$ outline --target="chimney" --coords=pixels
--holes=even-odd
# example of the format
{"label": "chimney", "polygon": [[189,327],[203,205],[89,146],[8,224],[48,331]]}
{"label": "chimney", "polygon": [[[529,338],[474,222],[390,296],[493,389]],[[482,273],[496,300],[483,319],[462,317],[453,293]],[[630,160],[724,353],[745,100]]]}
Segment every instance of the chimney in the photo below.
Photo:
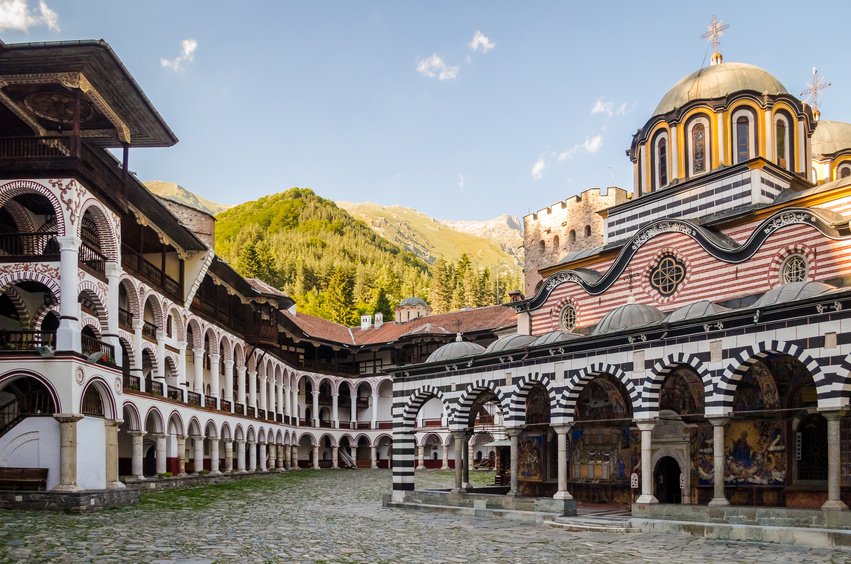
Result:
{"label": "chimney", "polygon": [[379,328],[383,325],[383,313],[379,312],[377,312],[374,317],[375,317],[374,322],[374,326],[376,329]]}
{"label": "chimney", "polygon": [[361,316],[361,330],[366,330],[370,328],[372,324],[372,316],[367,314]]}

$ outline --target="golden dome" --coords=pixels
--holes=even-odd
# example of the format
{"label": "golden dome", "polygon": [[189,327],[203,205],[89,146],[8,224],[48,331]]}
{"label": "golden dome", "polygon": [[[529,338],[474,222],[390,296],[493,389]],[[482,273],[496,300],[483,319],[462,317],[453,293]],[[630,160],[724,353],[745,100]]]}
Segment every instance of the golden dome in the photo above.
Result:
{"label": "golden dome", "polygon": [[734,92],[750,90],[761,94],[766,93],[770,95],[789,94],[784,86],[772,75],[763,69],[755,66],[743,63],[719,63],[701,69],[683,78],[670,89],[660,101],[653,115],[665,114],[690,102],[696,100],[722,98]]}
{"label": "golden dome", "polygon": [[846,149],[851,149],[851,124],[837,121],[820,120],[811,139],[812,155],[831,155]]}

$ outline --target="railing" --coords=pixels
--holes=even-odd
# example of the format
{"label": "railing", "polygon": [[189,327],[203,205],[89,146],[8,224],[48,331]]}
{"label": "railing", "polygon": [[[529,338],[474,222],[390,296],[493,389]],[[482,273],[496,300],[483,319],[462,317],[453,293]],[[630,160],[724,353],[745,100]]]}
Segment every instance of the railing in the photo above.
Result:
{"label": "railing", "polygon": [[122,267],[133,272],[152,284],[160,286],[169,294],[174,297],[181,297],[181,286],[179,282],[170,277],[160,268],[150,262],[141,254],[132,249],[126,245],[122,245]]}
{"label": "railing", "polygon": [[392,429],[392,421],[379,421],[378,424],[378,429]]}
{"label": "railing", "polygon": [[230,412],[232,407],[232,402],[228,400],[220,400],[220,409],[223,411]]}
{"label": "railing", "polygon": [[154,324],[146,320],[143,322],[142,331],[143,335],[155,340],[157,336],[158,327]]}
{"label": "railing", "polygon": [[274,421],[276,420],[276,415],[275,413],[271,411],[267,411],[266,418],[267,420]]}
{"label": "railing", "polygon": [[205,396],[205,407],[209,409],[214,409],[214,410],[218,409],[218,405],[217,398],[209,396]]}
{"label": "railing", "polygon": [[301,418],[299,421],[300,426],[310,426],[311,424],[311,420],[305,418]]}
{"label": "railing", "polygon": [[79,251],[79,263],[86,268],[99,277],[105,279],[105,266],[107,259],[101,252],[93,247],[89,242],[82,241]]}
{"label": "railing", "polygon": [[30,412],[24,413],[20,411],[20,405],[17,398],[13,397],[12,399],[0,406],[0,436],[4,435],[7,431],[24,419],[31,416],[48,416],[52,415],[52,400],[48,393],[37,393],[28,397]]}
{"label": "railing", "polygon": [[123,378],[123,387],[128,390],[139,391],[140,389],[140,379],[139,377],[124,373]]}
{"label": "railing", "polygon": [[167,396],[169,399],[181,402],[183,401],[183,391],[179,388],[173,387],[169,387],[167,394]]}
{"label": "railing", "polygon": [[423,427],[441,427],[442,425],[442,420],[439,418],[435,419],[426,419],[425,418]]}
{"label": "railing", "polygon": [[59,247],[57,239],[57,232],[45,232],[43,233],[6,233],[0,234],[0,261],[17,261],[23,258],[35,258],[46,261],[54,261],[59,260]]}
{"label": "railing", "polygon": [[257,418],[261,419],[265,419],[266,415],[266,414],[265,410],[260,409],[258,410],[257,411]]}
{"label": "railing", "polygon": [[329,420],[320,420],[319,425],[322,428],[332,428],[332,422]]}
{"label": "railing", "polygon": [[371,427],[371,422],[360,422],[360,421],[356,423],[356,429],[370,429]]}
{"label": "railing", "polygon": [[56,337],[56,333],[26,330],[12,331],[8,331],[0,330],[0,352],[5,351],[22,351],[35,350],[42,346],[55,348]]}
{"label": "railing", "polygon": [[88,356],[96,353],[100,353],[100,356],[94,361],[97,362],[107,364],[114,364],[115,360],[113,345],[105,343],[97,338],[83,334],[81,337],[81,350],[84,355]]}
{"label": "railing", "polygon": [[152,380],[150,383],[150,388],[146,391],[154,395],[163,396],[163,386],[162,382]]}
{"label": "railing", "polygon": [[201,406],[201,396],[198,392],[187,391],[187,403],[191,405]]}
{"label": "railing", "polygon": [[234,408],[234,413],[237,414],[241,415],[245,415],[245,405],[240,403],[235,403]]}
{"label": "railing", "polygon": [[281,413],[277,414],[276,419],[277,422],[282,423],[284,422],[284,417]]}
{"label": "railing", "polygon": [[132,328],[134,317],[132,313],[125,309],[119,308],[118,314],[119,326],[126,329],[132,330]]}
{"label": "railing", "polygon": [[247,415],[250,417],[255,417],[256,415],[256,410],[254,407],[248,406],[247,409]]}
{"label": "railing", "polygon": [[69,137],[5,137],[0,140],[0,159],[22,159],[33,158],[66,157],[72,156],[73,150],[73,140]]}

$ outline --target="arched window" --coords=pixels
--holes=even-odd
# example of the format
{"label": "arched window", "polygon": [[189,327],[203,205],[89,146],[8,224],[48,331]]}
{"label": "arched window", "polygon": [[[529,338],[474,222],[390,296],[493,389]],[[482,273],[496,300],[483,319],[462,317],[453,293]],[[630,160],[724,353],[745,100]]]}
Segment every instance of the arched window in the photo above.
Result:
{"label": "arched window", "polygon": [[584,228],[584,236],[587,238],[591,236],[591,227],[590,225],[586,225]]}
{"label": "arched window", "polygon": [[546,248],[546,245],[544,240],[540,240],[539,243],[539,249],[541,253],[545,252]]}
{"label": "arched window", "polygon": [[559,248],[560,244],[560,240],[557,234],[553,239],[553,248],[557,250]]}
{"label": "arched window", "polygon": [[701,174],[708,170],[707,155],[707,143],[708,121],[704,118],[698,118],[690,124],[688,133],[689,149],[689,176],[693,176]]}
{"label": "arched window", "polygon": [[668,172],[668,157],[667,134],[662,132],[656,138],[654,146],[654,188],[658,189],[667,185],[669,177]]}
{"label": "arched window", "polygon": [[777,164],[783,168],[788,168],[791,161],[789,154],[790,145],[789,140],[789,124],[787,118],[782,115],[778,115],[775,124],[776,160]]}
{"label": "arched window", "polygon": [[851,176],[851,164],[847,163],[838,166],[838,171],[837,175],[839,179],[844,178]]}
{"label": "arched window", "polygon": [[568,239],[570,244],[574,244],[576,241],[576,231],[572,229],[572,230],[569,231]]}
{"label": "arched window", "polygon": [[741,110],[733,113],[733,144],[734,164],[746,161],[755,156],[756,140],[756,135],[754,129],[754,115],[748,110]]}

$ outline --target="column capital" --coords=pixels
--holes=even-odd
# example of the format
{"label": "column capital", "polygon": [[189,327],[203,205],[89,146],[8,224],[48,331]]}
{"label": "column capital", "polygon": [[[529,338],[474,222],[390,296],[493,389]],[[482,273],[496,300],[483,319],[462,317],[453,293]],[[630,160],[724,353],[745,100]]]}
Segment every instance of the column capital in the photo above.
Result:
{"label": "column capital", "polygon": [[642,431],[651,431],[654,429],[657,422],[656,420],[648,420],[646,421],[637,421],[635,422],[638,428]]}
{"label": "column capital", "polygon": [[235,364],[233,360],[224,360],[223,363],[225,368],[228,369],[232,369],[234,365]]}
{"label": "column capital", "polygon": [[707,420],[714,426],[724,426],[730,421],[731,417],[727,416],[706,416]]}
{"label": "column capital", "polygon": [[217,362],[220,360],[221,356],[220,354],[216,353],[211,353],[207,356],[209,356],[211,362]]}
{"label": "column capital", "polygon": [[120,419],[106,419],[105,418],[104,423],[106,427],[117,427],[121,425],[124,421]]}
{"label": "column capital", "polygon": [[80,414],[73,414],[59,413],[53,415],[54,419],[61,423],[75,423],[83,419],[84,416]]}
{"label": "column capital", "polygon": [[152,433],[151,436],[158,440],[161,439],[165,439],[169,436],[165,433]]}
{"label": "column capital", "polygon": [[558,434],[568,434],[572,427],[572,423],[567,423],[569,424],[565,424],[553,426],[553,430]]}
{"label": "column capital", "polygon": [[242,445],[246,443],[247,441],[244,439],[236,439],[233,441],[240,445]]}
{"label": "column capital", "polygon": [[203,358],[205,351],[201,348],[193,348],[193,354],[194,358],[198,359],[199,358]]}
{"label": "column capital", "polygon": [[819,409],[818,413],[822,415],[825,419],[832,420],[841,419],[839,418],[843,417],[848,414],[847,408],[837,408]]}
{"label": "column capital", "polygon": [[146,431],[140,430],[130,430],[132,431],[128,431],[128,434],[132,436],[138,436],[143,437],[147,434]]}
{"label": "column capital", "polygon": [[60,251],[71,251],[78,252],[81,245],[81,239],[75,235],[68,235],[66,236],[56,237],[56,241],[57,241],[60,247]]}
{"label": "column capital", "polygon": [[522,428],[513,427],[511,428],[506,428],[505,431],[509,438],[516,437],[518,437],[522,431]]}

